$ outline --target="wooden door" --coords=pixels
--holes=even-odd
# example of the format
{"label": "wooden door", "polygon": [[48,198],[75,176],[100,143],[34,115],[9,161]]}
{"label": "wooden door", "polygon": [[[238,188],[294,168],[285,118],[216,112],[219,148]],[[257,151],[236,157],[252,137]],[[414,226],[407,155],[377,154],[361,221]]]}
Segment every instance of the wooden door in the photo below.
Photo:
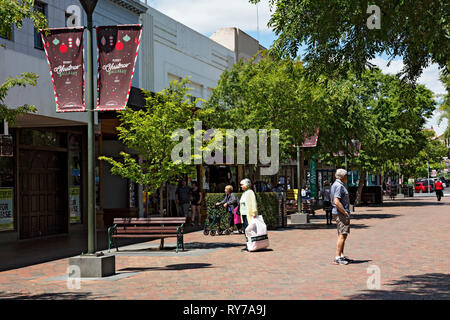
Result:
{"label": "wooden door", "polygon": [[35,150],[20,150],[19,186],[20,218],[20,239],[40,237],[56,234],[66,233],[68,226],[67,165],[67,154],[63,152],[59,152]]}

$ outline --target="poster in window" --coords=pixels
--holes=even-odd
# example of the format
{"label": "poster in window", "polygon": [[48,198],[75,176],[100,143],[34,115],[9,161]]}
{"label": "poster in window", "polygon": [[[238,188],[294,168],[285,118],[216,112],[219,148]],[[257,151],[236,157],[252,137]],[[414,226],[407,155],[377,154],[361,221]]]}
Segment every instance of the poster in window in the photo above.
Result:
{"label": "poster in window", "polygon": [[14,228],[13,221],[13,197],[14,191],[13,193],[14,188],[0,188],[0,230],[10,230]]}
{"label": "poster in window", "polygon": [[80,223],[81,221],[80,206],[80,187],[70,187],[69,190],[69,201],[70,221],[72,223]]}

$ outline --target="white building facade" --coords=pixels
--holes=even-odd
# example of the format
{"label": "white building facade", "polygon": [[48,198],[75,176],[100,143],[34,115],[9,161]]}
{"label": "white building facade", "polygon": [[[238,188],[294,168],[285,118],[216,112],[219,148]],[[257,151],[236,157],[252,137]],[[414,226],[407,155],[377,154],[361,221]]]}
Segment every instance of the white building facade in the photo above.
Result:
{"label": "white building facade", "polygon": [[[10,129],[14,143],[14,157],[0,159],[0,187],[13,195],[8,199],[13,215],[12,224],[0,224],[0,242],[4,242],[44,237],[61,234],[69,234],[87,229],[87,186],[86,182],[87,146],[87,113],[57,113],[46,58],[31,22],[26,20],[20,30],[13,29],[11,35],[0,36],[0,81],[23,72],[33,72],[39,75],[38,84],[34,87],[10,89],[6,102],[8,106],[35,104],[37,113],[19,117],[15,127]],[[207,99],[216,85],[222,72],[235,64],[235,53],[229,49],[137,0],[99,0],[93,16],[94,25],[143,24],[140,52],[132,85],[133,89],[141,88],[155,92],[167,87],[171,80],[190,77],[191,94],[197,98]],[[111,175],[107,166],[99,162],[96,169],[97,226],[105,227],[105,220],[121,214],[127,209],[129,214],[142,216],[143,212],[140,188],[129,181]],[[115,112],[96,113],[97,132],[96,147],[98,155],[116,156],[125,148],[117,139],[114,126]],[[68,16],[66,9],[71,5],[81,6],[78,0],[46,0],[35,2],[48,18],[50,28],[65,27]]]}

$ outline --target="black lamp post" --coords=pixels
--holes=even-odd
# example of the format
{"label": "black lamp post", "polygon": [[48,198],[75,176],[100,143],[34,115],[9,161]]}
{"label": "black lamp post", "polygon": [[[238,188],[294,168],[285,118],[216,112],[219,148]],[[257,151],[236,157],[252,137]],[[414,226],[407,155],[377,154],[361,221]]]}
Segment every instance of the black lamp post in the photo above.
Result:
{"label": "black lamp post", "polygon": [[79,0],[87,16],[87,73],[86,77],[87,97],[87,103],[86,107],[88,114],[88,196],[88,255],[94,255],[96,250],[95,239],[96,239],[95,216],[95,142],[94,121],[94,90],[93,67],[93,42],[92,38],[93,22],[92,16],[98,1],[99,0]]}

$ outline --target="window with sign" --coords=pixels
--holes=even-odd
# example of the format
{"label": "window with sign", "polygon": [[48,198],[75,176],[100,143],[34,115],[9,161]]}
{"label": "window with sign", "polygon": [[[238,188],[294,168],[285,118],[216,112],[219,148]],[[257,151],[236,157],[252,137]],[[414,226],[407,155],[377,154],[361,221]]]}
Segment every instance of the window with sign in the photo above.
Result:
{"label": "window with sign", "polygon": [[13,230],[14,228],[14,166],[13,157],[0,157],[0,231]]}

